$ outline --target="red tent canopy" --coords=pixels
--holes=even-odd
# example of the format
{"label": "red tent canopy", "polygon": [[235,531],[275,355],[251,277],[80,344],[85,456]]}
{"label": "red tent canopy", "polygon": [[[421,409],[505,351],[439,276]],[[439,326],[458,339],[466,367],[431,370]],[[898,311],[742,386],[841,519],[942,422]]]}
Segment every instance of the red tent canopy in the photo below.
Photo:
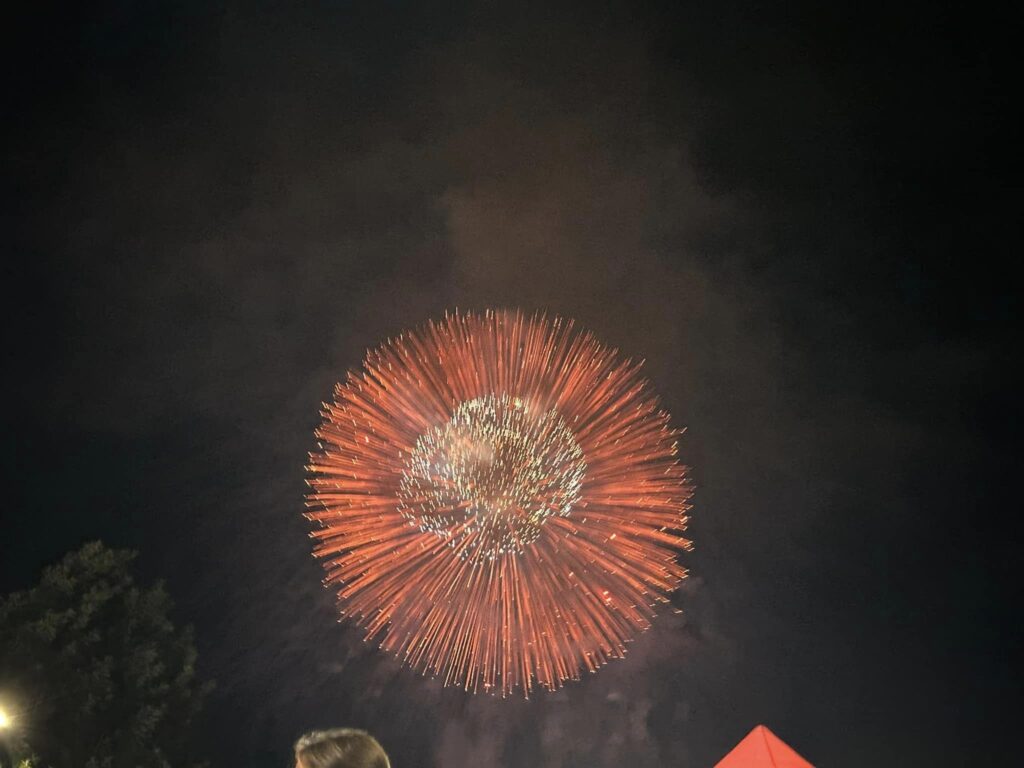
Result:
{"label": "red tent canopy", "polygon": [[716,764],[715,768],[813,768],[813,766],[763,725],[758,725],[720,761]]}

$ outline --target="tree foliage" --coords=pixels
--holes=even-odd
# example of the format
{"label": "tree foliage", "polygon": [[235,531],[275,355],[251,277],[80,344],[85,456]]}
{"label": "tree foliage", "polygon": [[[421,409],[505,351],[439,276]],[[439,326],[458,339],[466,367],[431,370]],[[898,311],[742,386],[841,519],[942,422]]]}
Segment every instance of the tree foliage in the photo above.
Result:
{"label": "tree foliage", "polygon": [[171,603],[162,585],[145,588],[136,583],[131,570],[134,552],[109,549],[97,541],[67,555],[59,564],[46,569],[38,586],[0,599],[0,688],[20,707],[23,739],[40,760],[35,764],[63,768],[179,768],[197,763],[188,748],[190,727],[206,691],[195,672],[196,652],[190,628],[177,629],[169,617]]}

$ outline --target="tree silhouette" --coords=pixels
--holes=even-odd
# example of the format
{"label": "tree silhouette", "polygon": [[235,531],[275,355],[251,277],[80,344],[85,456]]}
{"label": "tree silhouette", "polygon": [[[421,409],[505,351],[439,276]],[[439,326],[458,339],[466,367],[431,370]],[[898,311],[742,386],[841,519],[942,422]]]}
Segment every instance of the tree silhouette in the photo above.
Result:
{"label": "tree silhouette", "polygon": [[68,555],[57,565],[47,568],[36,587],[0,598],[0,689],[20,707],[18,740],[38,756],[38,764],[59,768],[180,768],[198,763],[189,748],[190,727],[207,689],[195,674],[196,651],[190,628],[177,629],[169,617],[171,602],[162,585],[143,587],[137,584],[130,569],[135,553],[93,542]]}

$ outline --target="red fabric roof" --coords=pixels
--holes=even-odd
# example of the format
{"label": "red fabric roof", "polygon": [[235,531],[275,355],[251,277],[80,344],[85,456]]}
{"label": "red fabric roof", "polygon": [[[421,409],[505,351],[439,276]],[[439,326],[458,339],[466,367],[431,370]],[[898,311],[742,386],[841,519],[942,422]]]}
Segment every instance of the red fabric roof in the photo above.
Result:
{"label": "red fabric roof", "polygon": [[813,766],[763,725],[758,725],[731,751],[720,761],[716,764],[715,768],[813,768]]}

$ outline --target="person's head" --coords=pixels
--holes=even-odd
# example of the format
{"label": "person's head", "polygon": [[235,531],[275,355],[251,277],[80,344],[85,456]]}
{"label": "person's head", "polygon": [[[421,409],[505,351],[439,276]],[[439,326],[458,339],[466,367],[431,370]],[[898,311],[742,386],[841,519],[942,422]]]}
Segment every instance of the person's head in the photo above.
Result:
{"label": "person's head", "polygon": [[343,728],[324,731],[315,731],[302,736],[295,744],[296,768],[390,768],[388,757],[379,743],[369,733],[356,729]]}

